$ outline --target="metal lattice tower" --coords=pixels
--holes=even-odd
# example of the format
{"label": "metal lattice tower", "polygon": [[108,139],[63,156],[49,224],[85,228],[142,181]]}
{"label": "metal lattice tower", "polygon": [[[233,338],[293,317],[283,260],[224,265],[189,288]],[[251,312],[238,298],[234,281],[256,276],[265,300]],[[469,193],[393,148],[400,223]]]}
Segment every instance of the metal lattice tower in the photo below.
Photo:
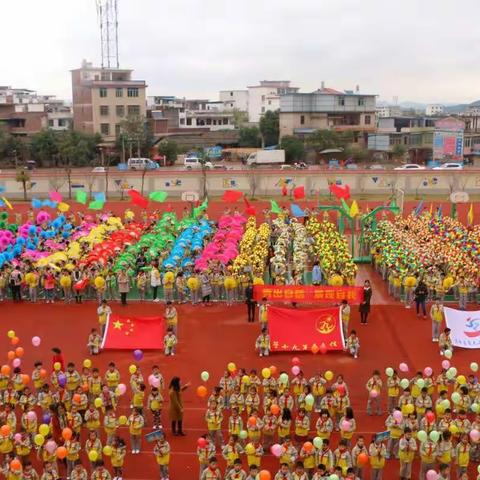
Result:
{"label": "metal lattice tower", "polygon": [[119,68],[118,43],[118,21],[117,17],[118,11],[118,0],[96,0],[97,12],[100,29],[101,43],[101,68]]}

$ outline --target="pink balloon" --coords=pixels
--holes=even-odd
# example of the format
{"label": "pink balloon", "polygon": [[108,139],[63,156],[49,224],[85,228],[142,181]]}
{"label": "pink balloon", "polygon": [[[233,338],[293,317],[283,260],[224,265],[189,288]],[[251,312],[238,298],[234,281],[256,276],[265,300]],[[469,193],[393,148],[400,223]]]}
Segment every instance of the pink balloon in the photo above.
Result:
{"label": "pink balloon", "polygon": [[159,388],[160,386],[160,379],[156,377],[154,377],[152,385],[152,387]]}
{"label": "pink balloon", "polygon": [[408,372],[409,371],[409,367],[408,366],[406,363],[400,363],[399,367],[400,371],[404,372]]}
{"label": "pink balloon", "polygon": [[298,375],[300,371],[300,367],[295,365],[296,366],[293,366],[291,370],[293,375]]}
{"label": "pink balloon", "polygon": [[119,384],[117,388],[118,388],[118,391],[120,395],[121,395],[125,394],[126,390],[127,390],[126,385],[121,383],[122,384]]}
{"label": "pink balloon", "polygon": [[19,358],[15,358],[12,363],[13,367],[16,368],[20,366],[21,364],[21,360]]}
{"label": "pink balloon", "polygon": [[17,442],[20,442],[22,438],[22,435],[20,433],[16,433],[14,436],[14,440]]}
{"label": "pink balloon", "polygon": [[480,438],[480,432],[478,430],[474,429],[473,428],[470,432],[470,437],[472,441],[477,442]]}
{"label": "pink balloon", "polygon": [[429,480],[436,480],[439,478],[439,474],[434,470],[428,470],[426,474],[426,479]]}
{"label": "pink balloon", "polygon": [[37,418],[36,413],[33,411],[29,411],[27,414],[27,419],[31,422],[35,421]]}
{"label": "pink balloon", "polygon": [[392,415],[396,422],[399,423],[403,420],[403,416],[400,410],[395,410]]}
{"label": "pink balloon", "polygon": [[57,447],[56,443],[52,440],[49,440],[45,445],[45,449],[46,449],[48,453],[53,454]]}
{"label": "pink balloon", "polygon": [[426,377],[430,377],[432,375],[433,371],[431,367],[426,367],[424,370],[424,374]]}
{"label": "pink balloon", "polygon": [[32,344],[33,346],[38,347],[40,345],[41,341],[40,337],[36,336],[35,335],[32,339]]}
{"label": "pink balloon", "polygon": [[341,431],[342,429],[345,433],[346,432],[350,431],[351,427],[351,423],[347,420],[343,420],[341,424]]}
{"label": "pink balloon", "polygon": [[283,448],[282,447],[282,446],[278,444],[273,444],[271,448],[271,453],[276,457],[280,457],[282,453]]}
{"label": "pink balloon", "polygon": [[448,370],[450,367],[450,362],[447,360],[443,360],[442,363],[442,367],[443,369]]}
{"label": "pink balloon", "polygon": [[371,398],[376,398],[378,395],[378,391],[376,390],[371,390],[369,395],[370,395]]}
{"label": "pink balloon", "polygon": [[153,385],[153,380],[154,382],[155,377],[152,373],[150,376],[149,374],[148,381],[149,385]]}

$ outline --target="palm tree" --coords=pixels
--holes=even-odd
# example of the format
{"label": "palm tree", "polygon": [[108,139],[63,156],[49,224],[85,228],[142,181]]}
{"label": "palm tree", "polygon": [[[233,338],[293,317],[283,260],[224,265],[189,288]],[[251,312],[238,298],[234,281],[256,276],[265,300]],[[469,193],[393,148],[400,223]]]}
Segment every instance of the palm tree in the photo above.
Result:
{"label": "palm tree", "polygon": [[27,201],[27,185],[30,180],[30,176],[26,170],[22,169],[16,171],[16,181],[22,184],[24,201]]}

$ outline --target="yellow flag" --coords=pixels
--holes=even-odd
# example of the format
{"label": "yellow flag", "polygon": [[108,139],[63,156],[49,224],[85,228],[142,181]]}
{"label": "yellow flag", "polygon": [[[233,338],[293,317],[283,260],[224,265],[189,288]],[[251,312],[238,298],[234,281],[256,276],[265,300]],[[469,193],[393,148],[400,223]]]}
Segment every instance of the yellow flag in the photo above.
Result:
{"label": "yellow flag", "polygon": [[68,212],[70,208],[70,205],[66,203],[62,202],[60,202],[57,206],[58,210],[63,213]]}
{"label": "yellow flag", "polygon": [[471,225],[473,224],[474,217],[473,204],[474,203],[471,203],[470,208],[467,215],[468,224]]}
{"label": "yellow flag", "polygon": [[352,218],[359,214],[359,208],[357,203],[354,199],[353,201],[350,208],[350,215]]}

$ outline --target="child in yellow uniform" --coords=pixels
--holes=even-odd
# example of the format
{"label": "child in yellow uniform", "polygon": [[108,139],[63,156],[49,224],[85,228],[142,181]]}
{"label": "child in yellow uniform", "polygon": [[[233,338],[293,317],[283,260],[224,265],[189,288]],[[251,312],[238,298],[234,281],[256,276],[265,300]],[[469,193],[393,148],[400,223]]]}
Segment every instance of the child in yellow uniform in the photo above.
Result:
{"label": "child in yellow uniform", "polygon": [[240,456],[243,452],[243,448],[239,442],[237,435],[230,435],[228,442],[222,449],[222,455],[225,460],[226,464],[226,470],[227,472],[232,469],[236,460],[240,458]]}
{"label": "child in yellow uniform", "polygon": [[105,409],[105,413],[103,421],[104,430],[106,434],[106,444],[111,446],[116,438],[116,434],[119,424],[118,420],[116,417],[115,412],[112,406],[107,406]]}
{"label": "child in yellow uniform", "polygon": [[212,401],[205,415],[205,420],[207,424],[207,428],[210,440],[214,446],[218,440],[219,445],[223,445],[223,437],[221,429],[222,424],[223,420],[223,416],[222,411],[218,409],[215,401]]}
{"label": "child in yellow uniform", "polygon": [[264,296],[259,304],[259,318],[260,330],[263,331],[264,329],[268,331],[268,309],[267,298],[265,297]]}
{"label": "child in yellow uniform", "polygon": [[114,477],[119,479],[122,478],[123,472],[123,466],[126,454],[126,446],[124,441],[121,437],[116,437],[113,443],[112,448],[111,461],[113,469]]}
{"label": "child in yellow uniform", "polygon": [[406,427],[404,430],[404,434],[399,442],[399,451],[400,469],[399,476],[401,480],[410,480],[412,472],[412,465],[417,449],[417,445],[415,440],[412,436],[412,432],[410,428]]}
{"label": "child in yellow uniform", "polygon": [[351,453],[348,449],[348,443],[346,439],[342,439],[339,441],[338,448],[335,450],[334,455],[335,467],[340,467],[343,475],[346,475],[348,468],[352,467]]}
{"label": "child in yellow uniform", "polygon": [[161,416],[163,405],[163,398],[158,388],[156,387],[152,387],[151,392],[148,398],[148,408],[151,412],[153,417],[153,429],[161,428]]}
{"label": "child in yellow uniform", "polygon": [[231,411],[232,412],[230,418],[229,416],[228,425],[228,432],[232,437],[232,435],[239,436],[241,431],[243,430],[243,421],[239,414],[239,411],[237,407],[233,407]]}
{"label": "child in yellow uniform", "polygon": [[432,342],[438,342],[440,334],[441,325],[443,320],[444,312],[444,308],[442,303],[437,299],[434,304],[432,304],[430,311],[430,315],[432,322]]}
{"label": "child in yellow uniform", "polygon": [[381,479],[384,467],[386,462],[387,452],[386,448],[382,441],[374,435],[371,443],[369,449],[370,464],[372,475],[372,479]]}
{"label": "child in yellow uniform", "polygon": [[98,355],[100,352],[100,346],[102,341],[102,337],[101,337],[96,328],[92,328],[88,338],[87,345],[90,355]]}
{"label": "child in yellow uniform", "polygon": [[398,403],[398,399],[400,391],[400,380],[396,371],[394,370],[392,376],[387,378],[387,409],[389,413],[392,413],[394,409]]}
{"label": "child in yellow uniform", "polygon": [[145,392],[146,388],[145,384],[142,383],[138,385],[134,391],[133,397],[131,403],[135,409],[137,409],[143,416],[143,410],[145,398]]}
{"label": "child in yellow uniform", "polygon": [[390,437],[388,440],[387,450],[387,454],[386,458],[390,458],[394,456],[398,459],[398,450],[399,440],[403,432],[403,424],[404,422],[402,413],[400,408],[396,408],[386,419],[385,424],[388,429],[390,433]]}
{"label": "child in yellow uniform", "polygon": [[67,451],[67,455],[66,459],[67,465],[67,475],[70,479],[73,469],[74,470],[76,464],[80,457],[81,446],[79,440],[79,435],[73,431],[71,439],[66,441],[64,445]]}
{"label": "child in yellow uniform", "polygon": [[169,444],[166,440],[164,435],[162,434],[157,440],[154,447],[154,454],[156,458],[157,464],[159,465],[160,475],[160,480],[167,480],[169,477],[170,448]]}
{"label": "child in yellow uniform", "polygon": [[263,448],[259,441],[255,441],[248,444],[245,449],[245,453],[247,454],[247,461],[249,466],[255,465],[260,469],[261,459],[262,455],[263,457],[264,452]]}
{"label": "child in yellow uniform", "polygon": [[140,453],[141,445],[141,440],[142,430],[144,426],[144,419],[141,412],[138,408],[134,408],[132,413],[128,419],[129,430],[131,441],[132,450],[132,454],[136,454]]}
{"label": "child in yellow uniform", "polygon": [[310,428],[310,419],[306,413],[305,409],[301,408],[298,413],[295,419],[295,435],[298,442],[302,443],[307,440]]}
{"label": "child in yellow uniform", "polygon": [[98,410],[96,409],[94,404],[93,403],[89,405],[89,407],[85,413],[84,420],[85,418],[86,427],[90,430],[98,430],[100,427],[100,414]]}
{"label": "child in yellow uniform", "polygon": [[108,366],[108,369],[105,374],[105,380],[109,390],[114,391],[118,386],[120,382],[120,374],[116,367],[114,362],[110,362]]}

